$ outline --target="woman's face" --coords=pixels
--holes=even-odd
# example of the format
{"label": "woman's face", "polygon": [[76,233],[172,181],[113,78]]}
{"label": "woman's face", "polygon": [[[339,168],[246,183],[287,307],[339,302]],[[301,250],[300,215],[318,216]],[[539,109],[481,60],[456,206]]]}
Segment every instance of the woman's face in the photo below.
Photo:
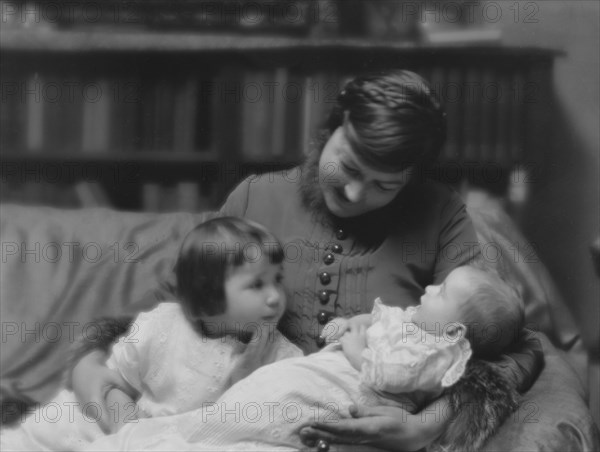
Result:
{"label": "woman's face", "polygon": [[385,172],[372,169],[361,162],[352,149],[347,139],[343,128],[339,127],[332,135],[322,151],[319,163],[319,184],[327,207],[332,214],[344,218],[357,216],[382,207],[391,202],[408,182],[410,169],[399,172]]}

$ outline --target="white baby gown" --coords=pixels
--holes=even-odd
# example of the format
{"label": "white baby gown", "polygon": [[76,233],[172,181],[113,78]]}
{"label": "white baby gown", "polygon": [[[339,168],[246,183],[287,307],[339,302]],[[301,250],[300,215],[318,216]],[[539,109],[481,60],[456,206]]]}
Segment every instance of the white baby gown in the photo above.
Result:
{"label": "white baby gown", "polygon": [[[120,372],[127,382],[142,394],[136,405],[109,408],[131,417],[131,422],[138,422],[132,417],[135,411],[149,417],[169,416],[195,409],[214,402],[233,384],[232,375],[247,345],[229,336],[210,338],[200,335],[186,319],[180,305],[175,302],[165,302],[149,312],[139,314],[128,333],[113,346],[106,365]],[[50,403],[41,406],[21,423],[13,428],[2,429],[0,436],[1,451],[14,450],[80,450],[92,441],[105,436],[96,421],[97,417],[91,405],[81,407],[71,391],[63,390]],[[302,351],[276,331],[263,362],[269,363],[286,358],[302,356]]]}
{"label": "white baby gown", "polygon": [[[90,450],[241,450],[268,451],[297,450],[303,448],[298,433],[302,427],[315,421],[331,422],[350,417],[349,410],[350,405],[374,406],[379,405],[404,406],[415,403],[408,392],[415,391],[435,397],[446,387],[456,382],[462,375],[471,353],[470,345],[465,338],[443,340],[424,332],[410,321],[417,308],[409,308],[405,311],[400,308],[384,306],[378,298],[374,305],[372,325],[367,329],[367,346],[361,371],[356,370],[349,362],[338,344],[331,344],[319,352],[305,357],[290,359],[262,367],[227,390],[214,404],[195,411],[172,417],[140,420],[138,424],[129,424],[115,435],[108,436],[91,445]],[[356,450],[366,450],[363,445]]]}

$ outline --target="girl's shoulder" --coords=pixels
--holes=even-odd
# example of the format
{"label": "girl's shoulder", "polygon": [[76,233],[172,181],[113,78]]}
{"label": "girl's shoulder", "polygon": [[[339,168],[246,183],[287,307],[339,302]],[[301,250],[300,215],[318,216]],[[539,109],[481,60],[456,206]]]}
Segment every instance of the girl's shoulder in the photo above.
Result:
{"label": "girl's shoulder", "polygon": [[144,327],[155,328],[160,326],[162,327],[166,327],[170,325],[180,324],[180,321],[185,320],[185,316],[180,305],[177,301],[170,301],[161,303],[151,310],[146,312],[141,312],[136,318],[134,322],[138,328]]}
{"label": "girl's shoulder", "polygon": [[304,355],[303,351],[299,347],[294,344],[280,332],[276,330],[274,335],[275,349],[275,356],[273,361],[278,361],[283,359],[292,358],[303,357]]}

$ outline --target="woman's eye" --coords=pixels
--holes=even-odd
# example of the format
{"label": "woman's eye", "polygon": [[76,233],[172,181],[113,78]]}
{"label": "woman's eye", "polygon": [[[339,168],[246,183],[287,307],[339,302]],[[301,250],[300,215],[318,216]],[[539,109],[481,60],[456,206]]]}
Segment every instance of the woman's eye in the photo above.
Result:
{"label": "woman's eye", "polygon": [[376,184],[376,186],[380,191],[387,192],[391,192],[396,190],[398,188],[394,186],[395,187],[385,186],[380,184]]}
{"label": "woman's eye", "polygon": [[348,174],[353,176],[357,176],[359,173],[358,171],[343,164],[342,163],[342,167],[345,173],[346,172]]}

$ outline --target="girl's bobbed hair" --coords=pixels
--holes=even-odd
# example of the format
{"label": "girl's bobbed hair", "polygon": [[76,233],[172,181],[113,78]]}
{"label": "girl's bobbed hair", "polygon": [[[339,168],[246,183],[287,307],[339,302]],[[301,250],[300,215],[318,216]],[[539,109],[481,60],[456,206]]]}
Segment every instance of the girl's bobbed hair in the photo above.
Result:
{"label": "girl's bobbed hair", "polygon": [[255,262],[265,257],[272,263],[277,264],[283,262],[284,252],[280,241],[265,228],[257,223],[245,219],[233,217],[219,217],[207,221],[194,228],[183,240],[175,267],[177,285],[176,292],[186,314],[192,320],[202,317],[221,314],[226,311],[225,286],[228,271],[249,262]]}
{"label": "girl's bobbed hair", "polygon": [[440,102],[426,81],[415,73],[404,70],[393,70],[359,76],[347,83],[340,94],[327,122],[327,128],[330,135],[339,127],[343,127],[347,138],[356,154],[368,165],[376,169],[387,171],[400,171],[410,168],[426,168],[432,166],[438,158],[446,137],[446,124],[445,113]]}

